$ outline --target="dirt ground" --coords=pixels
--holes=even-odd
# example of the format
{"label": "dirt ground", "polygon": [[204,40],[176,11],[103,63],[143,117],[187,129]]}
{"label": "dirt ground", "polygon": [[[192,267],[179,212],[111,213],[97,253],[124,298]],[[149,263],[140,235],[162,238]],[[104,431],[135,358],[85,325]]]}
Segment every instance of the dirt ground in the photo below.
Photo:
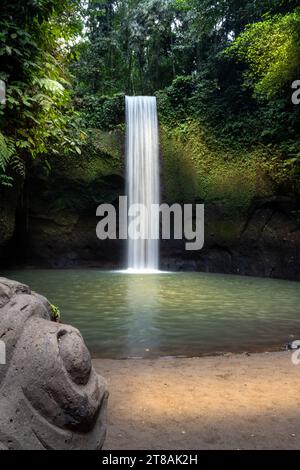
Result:
{"label": "dirt ground", "polygon": [[280,352],[246,355],[237,355],[197,358],[162,358],[154,360],[122,360],[96,359],[92,361],[98,372],[106,378],[110,392],[108,416],[108,431],[105,449],[143,449],[148,450],[173,449],[300,449],[300,365],[296,366],[291,363],[291,352]]}

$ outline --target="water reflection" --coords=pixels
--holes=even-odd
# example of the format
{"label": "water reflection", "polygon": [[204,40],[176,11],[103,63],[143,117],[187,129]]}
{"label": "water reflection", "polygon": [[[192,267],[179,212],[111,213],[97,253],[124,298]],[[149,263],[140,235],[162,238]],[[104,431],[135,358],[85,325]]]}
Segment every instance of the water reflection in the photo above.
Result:
{"label": "water reflection", "polygon": [[160,329],[155,324],[155,320],[160,311],[160,299],[159,295],[160,289],[160,278],[156,275],[142,275],[138,274],[125,276],[124,282],[126,283],[126,295],[125,300],[128,313],[130,317],[130,330],[127,335],[126,342],[127,352],[127,356],[133,356],[144,357],[153,351],[160,351]]}
{"label": "water reflection", "polygon": [[189,356],[227,351],[236,352],[266,350],[279,347],[289,339],[291,334],[300,339],[300,317],[299,313],[300,297],[299,283],[285,281],[203,273],[153,274],[142,275],[92,270],[26,270],[9,272],[4,275],[28,284],[35,290],[44,295],[61,309],[63,321],[71,324],[80,329],[89,348],[94,355],[113,357],[175,355],[185,355]]}

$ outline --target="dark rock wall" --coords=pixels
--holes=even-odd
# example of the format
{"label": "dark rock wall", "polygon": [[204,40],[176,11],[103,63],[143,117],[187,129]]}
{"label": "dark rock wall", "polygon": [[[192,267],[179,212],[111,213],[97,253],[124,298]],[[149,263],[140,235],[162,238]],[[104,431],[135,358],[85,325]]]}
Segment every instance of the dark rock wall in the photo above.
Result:
{"label": "dark rock wall", "polygon": [[[69,160],[63,158],[53,164],[53,169],[50,174],[38,163],[31,169],[31,177],[27,182],[21,197],[12,191],[0,200],[0,266],[19,265],[29,265],[55,268],[78,267],[99,267],[105,269],[118,269],[126,266],[126,246],[124,241],[113,240],[99,241],[96,236],[96,225],[99,220],[96,216],[96,207],[103,202],[117,204],[119,195],[125,194],[123,133],[111,133],[98,136],[97,144],[103,144],[91,155]],[[184,241],[172,240],[161,241],[161,268],[171,270],[192,270],[274,277],[300,280],[300,206],[294,197],[270,196],[263,197],[255,194],[249,206],[237,211],[228,210],[224,201],[199,201],[205,203],[205,245],[201,251],[185,251]],[[165,201],[174,202],[166,190],[166,175],[162,164],[162,196]],[[168,160],[170,166],[171,155]]]}
{"label": "dark rock wall", "polygon": [[227,220],[227,225],[230,231],[226,231],[226,225],[218,208],[206,206],[205,219],[205,245],[201,251],[184,251],[184,242],[172,241],[163,241],[161,246],[162,256],[162,269],[192,270],[280,278],[295,280],[300,280],[300,231],[299,218],[300,212],[297,208],[296,202],[290,199],[273,199],[256,201],[242,220]]}

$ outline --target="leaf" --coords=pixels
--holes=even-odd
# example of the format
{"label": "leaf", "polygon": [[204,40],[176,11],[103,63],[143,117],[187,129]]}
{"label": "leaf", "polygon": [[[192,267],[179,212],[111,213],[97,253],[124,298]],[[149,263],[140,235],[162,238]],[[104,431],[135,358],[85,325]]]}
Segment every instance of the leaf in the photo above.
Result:
{"label": "leaf", "polygon": [[49,91],[53,94],[56,95],[63,95],[65,89],[62,84],[55,80],[54,80],[47,78],[42,78],[44,79],[40,79],[39,82],[40,85],[44,90]]}

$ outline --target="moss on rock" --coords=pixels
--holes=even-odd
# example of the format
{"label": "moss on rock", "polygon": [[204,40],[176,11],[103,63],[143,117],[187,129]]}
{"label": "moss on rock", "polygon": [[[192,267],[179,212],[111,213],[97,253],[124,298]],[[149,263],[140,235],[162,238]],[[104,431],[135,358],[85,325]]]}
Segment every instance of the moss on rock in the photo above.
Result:
{"label": "moss on rock", "polygon": [[[62,158],[58,157],[51,162],[51,169],[47,170],[40,162],[36,162],[31,175],[30,188],[31,212],[35,214],[42,213],[47,206],[47,216],[55,214],[57,220],[59,220],[59,213],[68,214],[94,213],[97,205],[103,202],[113,202],[123,192],[124,182],[123,178],[124,158],[124,151],[123,147],[124,137],[122,131],[106,132],[91,129],[88,136],[86,145],[81,155],[71,156]],[[39,198],[34,197],[38,192]]]}
{"label": "moss on rock", "polygon": [[207,203],[221,203],[224,207],[226,212],[231,215],[244,213],[250,205],[253,198],[269,197],[273,191],[272,185],[261,164],[263,150],[255,150],[234,151],[224,147],[211,136],[208,129],[193,120],[186,120],[174,128],[161,127],[161,150],[163,162],[162,169],[162,181],[164,188],[164,198],[169,201],[187,202],[195,200]]}

